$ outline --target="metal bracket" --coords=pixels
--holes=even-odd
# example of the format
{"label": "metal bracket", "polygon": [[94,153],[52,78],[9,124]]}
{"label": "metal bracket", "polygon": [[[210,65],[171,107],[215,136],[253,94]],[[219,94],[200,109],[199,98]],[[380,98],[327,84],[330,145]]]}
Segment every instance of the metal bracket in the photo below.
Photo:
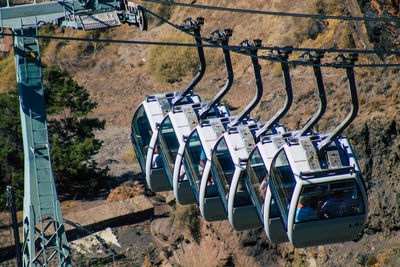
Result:
{"label": "metal bracket", "polygon": [[262,40],[258,39],[253,40],[254,44],[247,39],[245,39],[239,44],[243,47],[242,50],[246,53],[252,55],[251,59],[254,71],[256,86],[257,90],[255,95],[251,102],[244,108],[234,121],[231,122],[228,126],[228,128],[235,126],[244,120],[255,107],[261,99],[263,92],[263,88],[260,70],[260,66],[258,61],[257,54],[258,50],[257,47],[261,47],[262,43]]}

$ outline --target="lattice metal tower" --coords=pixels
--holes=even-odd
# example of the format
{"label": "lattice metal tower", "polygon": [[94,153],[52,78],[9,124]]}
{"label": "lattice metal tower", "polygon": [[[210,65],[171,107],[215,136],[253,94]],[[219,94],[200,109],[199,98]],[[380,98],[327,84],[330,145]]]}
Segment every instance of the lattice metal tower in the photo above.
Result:
{"label": "lattice metal tower", "polygon": [[142,29],[146,29],[146,22],[141,8],[133,3],[112,0],[82,1],[73,0],[69,1],[46,2],[10,7],[0,8],[0,16],[1,34],[4,28],[10,28],[14,34],[13,39],[15,62],[20,105],[21,120],[25,160],[24,183],[23,242],[22,250],[24,266],[71,266],[70,253],[53,175],[50,154],[50,149],[47,125],[40,50],[38,34],[38,28],[45,23],[55,23],[61,26],[87,30],[105,28],[121,25],[121,21],[138,25]]}

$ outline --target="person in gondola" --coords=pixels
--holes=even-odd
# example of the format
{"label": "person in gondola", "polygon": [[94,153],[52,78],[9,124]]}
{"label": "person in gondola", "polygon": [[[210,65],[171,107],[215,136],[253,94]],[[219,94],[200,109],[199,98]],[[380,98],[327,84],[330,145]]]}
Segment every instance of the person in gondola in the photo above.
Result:
{"label": "person in gondola", "polygon": [[351,200],[351,196],[347,196],[344,192],[340,190],[341,191],[336,191],[333,193],[333,197],[329,198],[322,206],[321,211],[323,215],[323,217],[328,218],[342,217],[343,216],[351,215],[358,205],[357,201]]}
{"label": "person in gondola", "polygon": [[160,155],[159,155],[157,146],[155,146],[154,151],[154,153],[152,161],[152,166],[155,168],[161,168],[162,166],[162,161]]}
{"label": "person in gondola", "polygon": [[267,173],[260,184],[259,188],[260,192],[261,197],[262,195],[263,200],[265,199],[265,195],[268,183],[269,176],[268,173]]}
{"label": "person in gondola", "polygon": [[312,208],[311,205],[311,199],[307,197],[303,196],[301,196],[299,200],[296,212],[295,221],[296,222],[310,221],[311,220],[319,219],[319,217],[317,211]]}
{"label": "person in gondola", "polygon": [[200,155],[199,166],[198,165],[199,177],[201,178],[206,162],[207,161],[204,150],[202,148],[202,151]]}

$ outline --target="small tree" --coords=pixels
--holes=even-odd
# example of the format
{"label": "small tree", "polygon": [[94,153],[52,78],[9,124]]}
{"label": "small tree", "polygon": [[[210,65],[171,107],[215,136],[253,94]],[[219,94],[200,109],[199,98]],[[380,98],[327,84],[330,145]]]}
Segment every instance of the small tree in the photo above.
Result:
{"label": "small tree", "polygon": [[[55,66],[44,69],[44,84],[50,146],[53,171],[59,194],[71,194],[77,196],[86,196],[95,192],[105,181],[108,169],[100,169],[92,157],[101,148],[102,142],[95,138],[94,131],[104,129],[105,121],[88,117],[90,113],[98,104],[89,100],[89,94],[83,87],[78,85],[67,71]],[[0,185],[2,189],[7,185],[13,185],[18,193],[23,194],[23,149],[17,93],[13,90],[6,94],[0,94],[0,107],[2,111],[0,115]],[[0,203],[3,204],[6,199],[6,193],[1,195]]]}
{"label": "small tree", "polygon": [[48,116],[48,127],[50,135],[51,152],[53,171],[59,193],[70,193],[80,195],[92,194],[101,184],[108,170],[104,170],[97,167],[97,163],[90,158],[101,148],[102,142],[96,139],[93,132],[96,130],[104,129],[105,121],[88,117],[89,113],[98,105],[89,99],[90,95],[83,87],[77,84],[66,70],[62,70],[57,66],[53,66],[45,70],[44,75],[44,83],[46,102],[46,108]]}
{"label": "small tree", "polygon": [[[4,207],[7,199],[6,185],[11,185],[13,186],[17,195],[23,195],[23,172],[24,168],[23,151],[23,146],[18,101],[18,96],[15,90],[7,94],[4,93],[0,94],[0,174],[0,187],[2,190],[0,196],[0,207]],[[22,198],[16,198],[17,205],[20,206],[22,203]]]}

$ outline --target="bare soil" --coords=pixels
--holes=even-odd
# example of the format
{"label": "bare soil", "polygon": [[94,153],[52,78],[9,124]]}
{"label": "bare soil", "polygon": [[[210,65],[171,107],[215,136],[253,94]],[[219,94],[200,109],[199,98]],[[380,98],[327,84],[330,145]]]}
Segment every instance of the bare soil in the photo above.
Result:
{"label": "bare soil", "polygon": [[[363,235],[359,241],[304,249],[294,249],[290,244],[272,245],[267,239],[262,229],[239,232],[233,231],[228,222],[207,223],[201,219],[201,239],[196,241],[186,228],[176,229],[169,217],[178,207],[167,194],[154,194],[147,189],[139,165],[126,159],[126,153],[130,146],[130,121],[136,108],[146,95],[183,89],[191,77],[182,77],[182,81],[169,84],[156,83],[146,65],[151,46],[109,44],[84,57],[76,58],[64,53],[62,59],[50,53],[43,56],[46,63],[58,64],[67,68],[81,85],[88,89],[92,97],[99,104],[93,116],[107,120],[106,129],[96,133],[97,138],[104,141],[103,147],[95,157],[100,166],[110,168],[110,187],[107,192],[119,186],[144,188],[143,194],[149,197],[155,207],[156,218],[137,224],[113,228],[123,248],[109,251],[111,256],[124,255],[116,260],[108,260],[105,266],[274,266],[399,266],[400,252],[400,208],[398,204],[400,197],[400,99],[399,69],[355,69],[359,95],[360,109],[358,117],[345,133],[351,137],[368,187],[369,199],[369,216]],[[346,24],[342,22],[328,21],[327,28],[314,40],[307,38],[298,41],[297,33],[307,34],[311,23],[300,19],[242,14],[176,7],[171,10],[170,21],[179,25],[185,17],[205,17],[206,21],[202,31],[204,36],[216,28],[233,28],[234,34],[230,43],[235,44],[246,38],[261,38],[265,46],[332,47],[345,48],[341,33]],[[317,108],[314,76],[310,67],[290,67],[294,93],[294,102],[289,114],[280,121],[291,131],[305,124]],[[349,109],[345,70],[324,68],[323,73],[328,99],[328,110],[315,130],[320,131],[332,130],[346,115]],[[252,115],[259,115],[266,121],[280,108],[284,100],[283,85],[278,64],[260,61],[264,88],[263,98]],[[250,60],[244,56],[232,54],[235,77],[234,85],[226,97],[230,106],[238,108],[237,112],[252,99],[255,86]],[[233,1],[223,0],[216,3],[221,6],[277,11],[307,13],[318,0],[298,1]],[[125,26],[109,30],[109,34],[116,39],[143,40],[155,41],[166,34],[176,33],[166,24],[161,24],[152,19],[147,32],[141,32],[134,27]],[[203,97],[214,95],[224,82],[225,69],[222,65],[207,73],[195,91]],[[373,48],[364,26],[356,24],[352,33],[356,48]],[[63,212],[72,212],[106,201],[104,197],[96,202],[70,201],[63,203]],[[350,15],[359,16],[361,11],[353,0],[345,0]],[[206,0],[196,0],[195,4],[214,5],[216,1]],[[371,62],[381,59],[360,57],[360,63]],[[144,3],[151,10],[160,10],[159,5]],[[268,54],[267,50],[259,54]]]}

